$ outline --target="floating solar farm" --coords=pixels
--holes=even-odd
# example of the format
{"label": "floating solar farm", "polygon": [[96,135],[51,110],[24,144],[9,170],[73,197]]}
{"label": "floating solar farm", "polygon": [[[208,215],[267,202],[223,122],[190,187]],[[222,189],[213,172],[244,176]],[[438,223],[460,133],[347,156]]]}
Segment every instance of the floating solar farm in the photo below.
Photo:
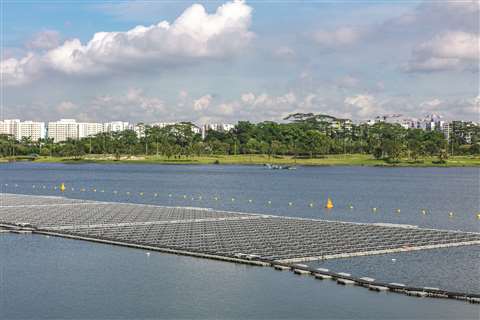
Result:
{"label": "floating solar farm", "polygon": [[[395,252],[480,244],[480,233],[417,228],[409,225],[355,223],[286,217],[261,214],[220,211],[201,208],[171,207],[137,204],[101,202],[42,196],[0,194],[0,227],[21,233],[32,232],[167,252],[261,265],[272,265],[281,270],[290,268],[298,273],[321,274],[345,281],[355,281],[348,275],[335,275],[327,270],[313,269],[299,262]],[[392,288],[385,284],[365,283],[372,288]],[[415,290],[419,292],[441,294],[435,290]],[[480,297],[473,296],[468,299],[476,299]],[[361,285],[366,281],[357,281]],[[444,296],[449,294],[441,290]]]}

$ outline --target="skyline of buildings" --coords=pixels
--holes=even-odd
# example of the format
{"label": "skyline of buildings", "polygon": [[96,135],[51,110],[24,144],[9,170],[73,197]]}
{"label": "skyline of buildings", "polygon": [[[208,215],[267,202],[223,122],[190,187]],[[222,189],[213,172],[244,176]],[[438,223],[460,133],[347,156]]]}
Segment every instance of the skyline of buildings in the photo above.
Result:
{"label": "skyline of buildings", "polygon": [[[129,130],[134,130],[138,137],[143,137],[145,133],[145,125],[163,128],[180,122],[173,122],[131,123],[125,121],[97,122],[77,122],[76,119],[61,119],[57,121],[44,122],[27,120],[23,121],[19,119],[6,119],[0,121],[0,134],[5,134],[13,136],[18,142],[24,138],[30,138],[33,142],[45,138],[53,139],[54,143],[65,141],[69,139],[80,139],[101,133],[118,132]],[[400,114],[381,115],[365,121],[357,122],[357,124],[362,124],[373,125],[380,122],[398,124],[406,129],[421,129],[425,131],[438,131],[442,132],[447,140],[450,139],[451,134],[454,129],[463,128],[480,125],[472,121],[459,121],[461,120],[448,121],[442,120],[442,116],[435,114],[428,115],[421,119],[405,117]],[[208,131],[228,132],[234,128],[235,124],[223,123],[208,123],[201,125],[194,125],[191,130],[196,134],[200,134],[204,140]],[[332,128],[340,130],[350,131],[354,122],[351,120],[346,120],[342,126],[338,122],[332,121]],[[466,141],[470,141],[470,137],[465,136]]]}

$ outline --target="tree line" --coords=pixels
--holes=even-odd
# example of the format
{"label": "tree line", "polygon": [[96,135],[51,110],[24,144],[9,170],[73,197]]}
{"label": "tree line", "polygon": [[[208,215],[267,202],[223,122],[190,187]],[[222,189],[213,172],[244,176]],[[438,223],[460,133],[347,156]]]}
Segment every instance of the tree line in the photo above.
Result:
{"label": "tree line", "polygon": [[163,127],[139,124],[141,134],[132,130],[118,132],[100,133],[94,136],[55,143],[49,138],[33,141],[27,137],[18,142],[9,135],[0,135],[0,155],[4,157],[33,155],[75,157],[80,158],[87,154],[97,154],[112,155],[119,160],[123,156],[146,155],[156,155],[172,158],[211,155],[264,154],[271,156],[285,155],[311,158],[334,154],[352,154],[357,153],[370,154],[377,159],[384,159],[388,161],[397,161],[403,157],[415,161],[424,156],[437,156],[441,162],[450,155],[480,154],[480,131],[478,126],[468,132],[452,132],[448,141],[441,131],[426,131],[419,129],[406,129],[398,124],[380,122],[373,125],[361,124],[355,125],[344,119],[339,119],[326,115],[296,114],[287,117],[288,123],[279,123],[268,121],[255,124],[247,121],[240,121],[229,132],[208,131],[203,140],[200,134],[194,132],[192,123],[185,122]]}

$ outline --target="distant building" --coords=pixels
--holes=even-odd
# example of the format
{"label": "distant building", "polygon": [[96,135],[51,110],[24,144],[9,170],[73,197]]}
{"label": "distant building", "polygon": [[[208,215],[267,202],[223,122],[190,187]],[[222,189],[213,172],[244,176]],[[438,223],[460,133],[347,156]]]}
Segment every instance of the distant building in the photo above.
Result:
{"label": "distant building", "polygon": [[10,119],[8,120],[0,121],[0,134],[7,134],[13,136],[16,140],[20,140],[23,138],[29,138],[33,141],[37,141],[40,139],[45,138],[45,122],[25,121],[22,122],[18,119]]}
{"label": "distant building", "polygon": [[451,130],[453,135],[461,140],[465,143],[469,144],[472,143],[472,135],[476,130],[478,125],[476,123],[469,121],[452,121],[451,126]]}
{"label": "distant building", "polygon": [[0,121],[0,134],[10,135],[14,137],[16,137],[17,132],[20,121],[19,119],[5,119],[7,120]]}
{"label": "distant building", "polygon": [[103,132],[119,132],[127,130],[131,130],[133,127],[134,126],[128,123],[129,122],[118,121],[114,121],[112,122],[108,122],[103,124]]}
{"label": "distant building", "polygon": [[[172,126],[180,123],[170,122],[159,122],[155,123],[151,123],[150,125],[153,127],[155,127],[164,128],[168,126]],[[192,132],[196,134],[200,134],[201,133],[201,129],[194,125],[192,125],[191,128]]]}
{"label": "distant building", "polygon": [[452,134],[452,123],[444,122],[442,125],[441,130],[444,135],[445,139],[448,141],[450,141],[450,138]]}
{"label": "distant building", "polygon": [[158,122],[154,123],[151,123],[151,126],[153,127],[166,128],[164,127],[175,125],[175,122]]}
{"label": "distant building", "polygon": [[331,128],[337,132],[351,132],[352,130],[352,121],[349,119],[336,119],[331,122]]}
{"label": "distant building", "polygon": [[205,138],[208,131],[227,132],[228,132],[234,128],[235,126],[232,124],[213,123],[211,124],[205,124],[199,129],[201,134],[203,139]]}
{"label": "distant building", "polygon": [[65,141],[68,139],[78,139],[79,127],[77,122],[73,119],[62,119],[55,122],[49,122],[47,128],[47,132],[48,138],[52,138],[54,142],[60,142]]}
{"label": "distant building", "polygon": [[102,123],[78,123],[78,136],[77,138],[79,139],[91,136],[104,132],[104,127]]}
{"label": "distant building", "polygon": [[44,122],[26,121],[22,122],[21,121],[18,130],[18,135],[15,139],[20,140],[24,137],[29,137],[33,141],[37,141],[40,139],[44,139],[46,135],[46,131],[45,124]]}

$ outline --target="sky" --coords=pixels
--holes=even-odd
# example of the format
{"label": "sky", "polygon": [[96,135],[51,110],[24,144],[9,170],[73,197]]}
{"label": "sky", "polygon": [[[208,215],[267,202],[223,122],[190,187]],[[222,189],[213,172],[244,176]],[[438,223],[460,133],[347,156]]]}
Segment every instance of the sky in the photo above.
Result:
{"label": "sky", "polygon": [[289,114],[299,112],[320,113],[357,120],[365,120],[380,115],[400,114],[409,117],[422,118],[429,114],[440,114],[447,120],[480,120],[479,71],[480,42],[479,31],[480,2],[476,1],[258,1],[46,1],[2,0],[1,5],[1,117],[43,121],[72,118],[82,121],[104,121],[154,122],[191,121],[198,124],[218,122],[235,123],[240,120],[259,121],[281,121]]}

